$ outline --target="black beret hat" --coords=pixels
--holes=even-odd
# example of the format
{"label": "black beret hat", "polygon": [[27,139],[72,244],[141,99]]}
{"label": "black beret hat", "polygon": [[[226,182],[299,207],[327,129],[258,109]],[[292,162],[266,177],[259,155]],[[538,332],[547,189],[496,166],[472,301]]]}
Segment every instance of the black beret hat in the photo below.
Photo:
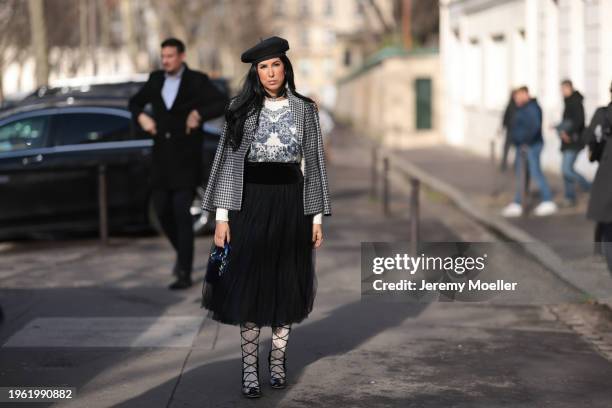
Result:
{"label": "black beret hat", "polygon": [[256,45],[243,52],[241,56],[241,61],[247,63],[255,63],[264,60],[282,55],[289,49],[288,41],[277,36],[273,36],[261,41]]}

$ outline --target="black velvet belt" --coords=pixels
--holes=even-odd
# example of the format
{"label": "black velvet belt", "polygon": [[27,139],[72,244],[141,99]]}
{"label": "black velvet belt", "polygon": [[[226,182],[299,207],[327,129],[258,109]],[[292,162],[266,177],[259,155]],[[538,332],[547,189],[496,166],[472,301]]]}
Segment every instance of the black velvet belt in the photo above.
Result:
{"label": "black velvet belt", "polygon": [[266,184],[288,184],[300,182],[303,178],[300,163],[296,163],[292,162],[288,163],[280,162],[255,162],[245,161],[245,182],[249,183]]}

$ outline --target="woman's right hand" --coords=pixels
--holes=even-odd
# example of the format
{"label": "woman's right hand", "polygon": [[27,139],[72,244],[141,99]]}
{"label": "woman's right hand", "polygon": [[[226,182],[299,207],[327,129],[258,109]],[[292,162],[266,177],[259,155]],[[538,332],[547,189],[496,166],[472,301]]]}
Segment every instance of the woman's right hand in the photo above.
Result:
{"label": "woman's right hand", "polygon": [[217,221],[216,224],[214,238],[215,245],[219,247],[224,247],[225,241],[230,242],[230,232],[229,223],[226,221]]}

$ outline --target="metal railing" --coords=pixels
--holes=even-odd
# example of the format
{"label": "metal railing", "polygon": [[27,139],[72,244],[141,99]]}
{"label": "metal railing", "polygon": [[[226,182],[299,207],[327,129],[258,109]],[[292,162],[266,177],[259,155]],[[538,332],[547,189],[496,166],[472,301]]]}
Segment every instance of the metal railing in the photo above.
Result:
{"label": "metal railing", "polygon": [[[382,186],[381,196],[382,212],[387,217],[391,215],[390,204],[391,185],[389,176],[391,168],[390,156],[382,149],[376,145],[372,147],[371,176],[371,197],[378,198],[378,190],[379,178],[381,178]],[[420,236],[420,200],[421,180],[415,175],[409,177],[410,187],[409,207],[410,227],[410,251],[414,254],[418,251]],[[379,177],[379,162],[382,163],[382,172]]]}

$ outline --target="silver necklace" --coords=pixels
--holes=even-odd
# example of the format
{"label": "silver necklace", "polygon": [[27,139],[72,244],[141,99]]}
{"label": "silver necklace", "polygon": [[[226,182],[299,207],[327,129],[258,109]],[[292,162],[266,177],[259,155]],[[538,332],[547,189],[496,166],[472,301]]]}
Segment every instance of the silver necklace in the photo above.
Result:
{"label": "silver necklace", "polygon": [[269,101],[274,102],[280,100],[282,100],[286,97],[284,96],[270,97],[266,96],[265,98]]}

